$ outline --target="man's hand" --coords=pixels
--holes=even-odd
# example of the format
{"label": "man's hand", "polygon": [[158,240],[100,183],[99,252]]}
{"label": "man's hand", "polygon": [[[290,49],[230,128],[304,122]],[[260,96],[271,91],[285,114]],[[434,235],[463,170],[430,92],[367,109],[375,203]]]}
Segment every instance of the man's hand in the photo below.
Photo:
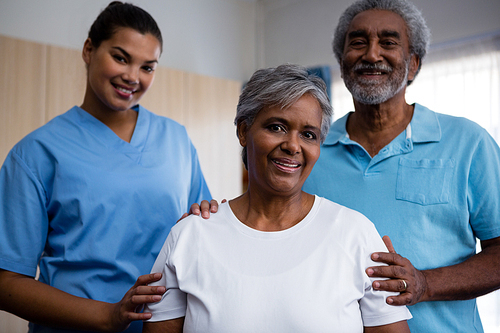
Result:
{"label": "man's hand", "polygon": [[389,237],[384,235],[383,239],[390,253],[385,253],[381,252],[373,253],[371,257],[373,261],[386,263],[390,266],[376,266],[367,268],[366,272],[369,277],[378,277],[389,278],[389,280],[375,280],[372,285],[375,290],[380,290],[396,292],[400,292],[400,296],[391,296],[387,298],[386,302],[391,305],[413,305],[423,300],[422,298],[425,294],[427,287],[425,275],[414,267],[409,260],[396,253]]}
{"label": "man's hand", "polygon": [[[203,200],[200,204],[196,203],[192,204],[188,213],[184,213],[180,219],[177,222],[192,214],[195,215],[201,215],[204,219],[208,219],[209,218],[211,213],[216,213],[218,210],[218,202],[214,199],[212,199],[209,203],[207,200]],[[220,203],[224,203],[228,200],[224,199]]]}

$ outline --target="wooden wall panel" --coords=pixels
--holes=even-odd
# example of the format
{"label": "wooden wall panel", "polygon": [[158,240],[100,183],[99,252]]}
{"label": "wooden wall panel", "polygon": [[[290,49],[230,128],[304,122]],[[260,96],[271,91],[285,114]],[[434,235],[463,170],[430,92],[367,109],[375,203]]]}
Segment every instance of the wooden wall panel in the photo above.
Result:
{"label": "wooden wall panel", "polygon": [[81,51],[52,46],[47,46],[47,69],[46,92],[46,107],[45,122],[60,114],[65,112],[75,105],[81,105],[83,101],[86,85],[86,71],[85,64],[81,56]]}
{"label": "wooden wall panel", "polygon": [[205,177],[214,198],[219,200],[223,198],[230,199],[241,194],[242,190],[241,182],[242,174],[242,165],[240,161],[240,147],[236,137],[233,122],[240,90],[241,84],[237,82],[189,73],[186,81],[187,105],[187,112],[188,118],[186,124],[189,134],[197,150]]}
{"label": "wooden wall panel", "polygon": [[20,139],[33,130],[44,124],[45,120],[45,94],[44,89],[46,77],[46,46],[40,44],[17,40],[0,35],[0,103],[2,107],[0,114],[0,160],[3,162],[8,152]]}
{"label": "wooden wall panel", "polygon": [[184,125],[185,125],[187,119],[185,99],[185,73],[181,71],[157,66],[154,83],[139,103],[152,112],[172,119]]}

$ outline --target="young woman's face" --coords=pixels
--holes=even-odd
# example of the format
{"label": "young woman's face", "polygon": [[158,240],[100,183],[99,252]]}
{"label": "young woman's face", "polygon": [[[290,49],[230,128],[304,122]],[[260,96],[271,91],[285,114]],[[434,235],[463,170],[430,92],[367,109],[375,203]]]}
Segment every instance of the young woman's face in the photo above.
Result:
{"label": "young woman's face", "polygon": [[161,50],[160,42],[151,34],[142,34],[131,28],[120,28],[114,34],[111,39],[103,41],[96,49],[88,38],[85,43],[82,54],[84,60],[88,68],[87,90],[84,104],[86,108],[91,108],[96,111],[105,109],[116,111],[124,111],[129,109],[137,103],[153,83],[154,76]]}
{"label": "young woman's face", "polygon": [[258,113],[252,125],[248,128],[242,123],[238,125],[238,133],[241,145],[247,149],[249,183],[256,191],[285,195],[300,193],[303,184],[311,171],[320,154],[320,142],[322,115],[322,110],[316,98],[309,94],[305,94],[287,109],[276,107],[265,108]]}

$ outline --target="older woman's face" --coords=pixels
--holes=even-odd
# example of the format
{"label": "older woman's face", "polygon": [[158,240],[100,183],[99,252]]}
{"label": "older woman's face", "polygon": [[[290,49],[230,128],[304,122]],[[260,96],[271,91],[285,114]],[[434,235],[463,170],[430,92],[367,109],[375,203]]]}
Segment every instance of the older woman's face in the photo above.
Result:
{"label": "older woman's face", "polygon": [[320,131],[322,119],[322,110],[316,98],[309,94],[305,94],[290,107],[283,110],[278,107],[266,108],[258,113],[253,124],[248,128],[243,124],[239,124],[238,131],[241,145],[247,148],[249,180],[249,186],[272,194],[292,194],[300,192],[303,184],[311,171],[320,154]]}

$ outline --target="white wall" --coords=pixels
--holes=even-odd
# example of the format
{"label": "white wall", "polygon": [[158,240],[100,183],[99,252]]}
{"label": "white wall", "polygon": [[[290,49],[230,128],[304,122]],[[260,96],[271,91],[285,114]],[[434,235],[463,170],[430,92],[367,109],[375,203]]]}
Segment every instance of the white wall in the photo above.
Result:
{"label": "white wall", "polygon": [[[330,47],[334,28],[340,14],[353,0],[128,0],[150,12],[157,21],[163,34],[165,45],[160,64],[164,66],[205,75],[242,81],[247,80],[254,70],[261,67],[275,66],[285,62],[297,63],[308,66],[327,64],[337,66]],[[77,49],[81,48],[91,24],[100,11],[108,4],[109,0],[0,0],[0,34],[12,37]],[[500,30],[500,0],[414,0],[415,4],[421,9],[433,34],[433,43],[441,43],[466,38]]]}
{"label": "white wall", "polygon": [[[162,32],[164,40],[164,50],[159,65],[204,75],[243,81],[251,75],[255,69],[255,12],[256,4],[252,1],[219,0],[129,0],[133,3],[148,11],[156,20]],[[106,7],[110,0],[0,0],[0,34],[21,39],[77,49],[81,49],[91,24],[102,9]]]}
{"label": "white wall", "polygon": [[[265,0],[261,3],[263,7],[263,36],[264,58],[262,66],[275,66],[285,62],[297,63],[308,66],[332,64],[335,68],[337,64],[330,47],[334,30],[340,14],[355,0]],[[437,44],[484,34],[500,30],[500,0],[413,0],[413,2],[422,12],[432,33],[432,43]]]}

